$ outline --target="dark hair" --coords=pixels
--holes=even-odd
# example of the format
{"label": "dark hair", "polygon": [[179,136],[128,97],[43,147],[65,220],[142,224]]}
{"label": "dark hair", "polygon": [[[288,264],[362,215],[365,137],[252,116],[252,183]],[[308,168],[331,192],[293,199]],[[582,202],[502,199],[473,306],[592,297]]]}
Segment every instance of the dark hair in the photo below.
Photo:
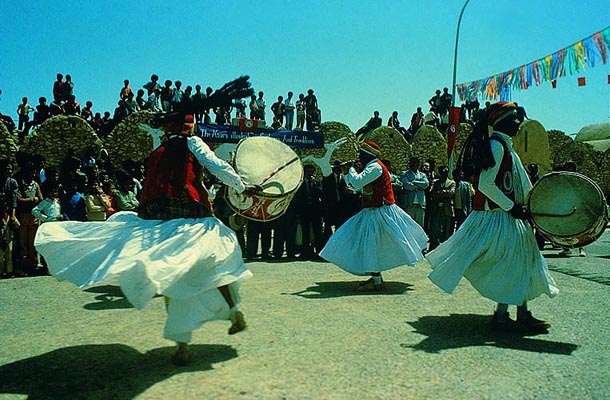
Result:
{"label": "dark hair", "polygon": [[488,127],[488,117],[487,113],[481,113],[478,122],[476,123],[472,132],[466,141],[460,155],[458,163],[458,168],[462,170],[464,180],[468,180],[471,176],[476,175],[482,170],[495,166],[495,162],[491,148]]}

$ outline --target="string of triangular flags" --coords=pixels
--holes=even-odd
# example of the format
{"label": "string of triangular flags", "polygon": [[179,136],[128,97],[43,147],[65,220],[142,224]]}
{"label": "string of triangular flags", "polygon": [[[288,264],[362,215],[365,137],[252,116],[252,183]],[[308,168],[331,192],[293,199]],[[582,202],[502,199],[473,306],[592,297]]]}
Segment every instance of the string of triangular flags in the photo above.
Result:
{"label": "string of triangular flags", "polygon": [[[518,67],[483,79],[457,84],[456,89],[460,100],[473,100],[478,97],[491,100],[510,100],[512,89],[525,90],[534,84],[538,86],[543,82],[550,82],[555,89],[557,78],[582,72],[588,67],[593,67],[600,61],[604,64],[608,63],[610,43],[610,26],[565,48],[529,63]],[[586,81],[585,77],[578,77],[578,86],[586,86]],[[610,85],[610,74],[607,81]]]}

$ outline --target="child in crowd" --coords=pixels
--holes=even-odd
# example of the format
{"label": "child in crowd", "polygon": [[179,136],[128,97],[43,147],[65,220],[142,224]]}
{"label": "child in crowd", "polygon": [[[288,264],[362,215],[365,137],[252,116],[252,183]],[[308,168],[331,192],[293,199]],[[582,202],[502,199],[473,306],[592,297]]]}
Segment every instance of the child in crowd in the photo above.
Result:
{"label": "child in crowd", "polygon": [[32,209],[32,215],[39,219],[41,223],[57,221],[63,221],[64,219],[59,199],[59,191],[57,186],[48,187],[47,196],[45,199]]}

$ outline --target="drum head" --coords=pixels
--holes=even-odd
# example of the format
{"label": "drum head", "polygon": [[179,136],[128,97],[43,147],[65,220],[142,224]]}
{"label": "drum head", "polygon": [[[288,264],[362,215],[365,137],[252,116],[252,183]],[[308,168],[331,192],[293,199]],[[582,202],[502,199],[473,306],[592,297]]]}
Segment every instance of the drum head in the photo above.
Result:
{"label": "drum head", "polygon": [[598,185],[588,177],[577,173],[569,172],[556,172],[544,176],[535,184],[528,196],[527,205],[532,216],[532,221],[539,230],[553,242],[553,237],[564,238],[575,238],[588,233],[606,219],[607,214],[604,196]]}
{"label": "drum head", "polygon": [[277,139],[261,136],[245,138],[237,146],[234,157],[234,168],[246,184],[252,184],[261,185],[266,196],[272,196],[283,195],[296,190],[301,184],[303,177],[303,168],[297,154],[287,145]]}

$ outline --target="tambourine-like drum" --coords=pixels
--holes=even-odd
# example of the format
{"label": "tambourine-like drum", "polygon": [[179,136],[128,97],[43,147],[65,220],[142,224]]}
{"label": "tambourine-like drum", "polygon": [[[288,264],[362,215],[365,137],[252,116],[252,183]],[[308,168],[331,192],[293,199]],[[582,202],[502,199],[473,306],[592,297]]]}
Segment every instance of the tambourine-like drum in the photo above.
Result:
{"label": "tambourine-like drum", "polygon": [[274,220],[284,214],[300,185],[303,179],[303,167],[297,154],[287,145],[276,139],[263,136],[255,136],[241,140],[236,147],[233,158],[233,167],[247,185],[260,185],[263,191],[255,194],[240,194],[233,188],[227,188],[226,199],[231,209],[245,218],[262,222]]}
{"label": "tambourine-like drum", "polygon": [[531,222],[540,233],[553,243],[565,247],[582,247],[598,239],[603,233],[610,219],[610,213],[603,194],[599,186],[591,179],[578,173],[570,172],[554,172],[542,177],[533,187],[526,200],[526,205],[531,215]]}

